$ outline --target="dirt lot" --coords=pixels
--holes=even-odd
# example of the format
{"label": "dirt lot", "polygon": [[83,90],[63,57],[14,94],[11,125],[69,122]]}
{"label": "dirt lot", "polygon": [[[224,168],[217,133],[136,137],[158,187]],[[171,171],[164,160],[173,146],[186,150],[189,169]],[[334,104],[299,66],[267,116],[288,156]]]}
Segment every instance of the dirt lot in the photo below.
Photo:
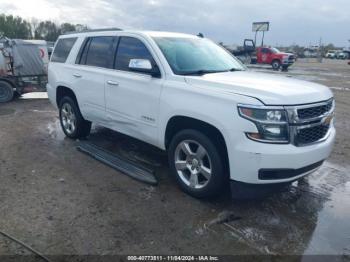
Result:
{"label": "dirt lot", "polygon": [[[288,72],[278,73],[325,84],[333,89],[337,104],[336,114],[337,140],[333,153],[321,169],[301,182],[295,183],[289,188],[266,199],[251,201],[233,201],[226,195],[211,201],[202,201],[191,198],[180,191],[169,176],[165,155],[158,150],[135,140],[100,127],[95,127],[90,139],[107,148],[133,160],[138,161],[155,169],[160,185],[153,187],[140,183],[98,162],[76,150],[76,142],[65,138],[59,126],[57,113],[46,99],[19,99],[11,103],[0,105],[0,230],[17,238],[46,255],[75,254],[81,255],[92,254],[106,255],[121,254],[292,254],[296,255],[311,254],[325,254],[350,255],[350,130],[350,67],[343,61],[326,61],[322,64],[304,61],[298,61]],[[0,235],[0,254],[32,254],[19,245]],[[277,74],[271,70],[256,67],[252,69]],[[349,258],[337,257],[344,261]]]}

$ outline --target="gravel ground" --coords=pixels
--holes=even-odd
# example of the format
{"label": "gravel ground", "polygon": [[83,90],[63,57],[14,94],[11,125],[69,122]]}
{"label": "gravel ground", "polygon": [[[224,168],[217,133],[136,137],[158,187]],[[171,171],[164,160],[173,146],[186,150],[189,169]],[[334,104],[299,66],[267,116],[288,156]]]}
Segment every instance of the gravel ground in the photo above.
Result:
{"label": "gravel ground", "polygon": [[[337,138],[334,150],[328,161],[315,173],[303,180],[270,197],[253,201],[232,201],[227,193],[218,199],[202,201],[192,198],[181,192],[170,177],[165,154],[157,149],[128,137],[100,127],[94,127],[90,140],[110,150],[154,169],[160,184],[155,187],[146,185],[134,180],[98,162],[76,150],[76,142],[65,138],[59,126],[57,113],[47,99],[20,99],[0,106],[0,230],[17,238],[44,254],[53,256],[52,260],[59,259],[53,255],[178,254],[213,254],[217,255],[240,254],[278,254],[298,255],[313,254],[344,255],[338,258],[345,261],[350,253],[350,177],[348,172],[350,165],[350,67],[343,61],[325,61],[321,64],[300,59],[288,72],[275,72],[267,68],[254,66],[253,70],[276,74],[283,74],[325,84],[333,89],[337,104],[336,113]],[[32,253],[0,234],[0,255],[27,254]]]}

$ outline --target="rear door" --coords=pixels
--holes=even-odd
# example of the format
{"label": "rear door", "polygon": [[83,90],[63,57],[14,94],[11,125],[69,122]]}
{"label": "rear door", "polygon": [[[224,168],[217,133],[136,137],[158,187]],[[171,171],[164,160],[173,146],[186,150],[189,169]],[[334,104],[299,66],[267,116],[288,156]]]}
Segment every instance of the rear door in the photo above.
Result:
{"label": "rear door", "polygon": [[105,91],[104,93],[105,74],[106,68],[112,69],[113,63],[113,45],[115,38],[112,36],[95,36],[86,38],[80,50],[76,60],[76,65],[72,71],[75,90],[79,103],[80,108],[84,117],[91,121],[97,122],[101,122],[105,121]]}
{"label": "rear door", "polygon": [[105,86],[106,98],[106,112],[108,121],[111,128],[145,141],[155,144],[157,140],[157,132],[159,101],[163,81],[162,77],[156,78],[146,73],[133,72],[129,68],[130,59],[146,59],[150,61],[153,66],[157,65],[154,54],[147,42],[138,37],[121,36],[118,43],[118,47],[115,58],[114,70],[106,70]]}

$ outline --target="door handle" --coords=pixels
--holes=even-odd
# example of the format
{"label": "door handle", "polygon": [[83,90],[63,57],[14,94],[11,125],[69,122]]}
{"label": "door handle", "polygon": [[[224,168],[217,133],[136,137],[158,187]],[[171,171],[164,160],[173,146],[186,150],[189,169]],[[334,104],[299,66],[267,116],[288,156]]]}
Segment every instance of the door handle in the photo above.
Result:
{"label": "door handle", "polygon": [[81,78],[83,76],[77,73],[74,73],[73,76],[77,78]]}
{"label": "door handle", "polygon": [[119,83],[114,81],[108,80],[107,83],[108,85],[117,86],[119,85]]}

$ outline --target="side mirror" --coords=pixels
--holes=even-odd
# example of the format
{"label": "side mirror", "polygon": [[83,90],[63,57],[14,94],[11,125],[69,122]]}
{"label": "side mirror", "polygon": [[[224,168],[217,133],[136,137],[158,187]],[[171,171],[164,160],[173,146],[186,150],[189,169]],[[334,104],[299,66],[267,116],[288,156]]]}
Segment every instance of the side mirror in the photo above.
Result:
{"label": "side mirror", "polygon": [[156,66],[152,67],[152,65],[150,61],[146,59],[130,59],[129,65],[129,69],[136,72],[145,73],[150,75],[153,77],[160,77],[160,72],[158,67]]}

